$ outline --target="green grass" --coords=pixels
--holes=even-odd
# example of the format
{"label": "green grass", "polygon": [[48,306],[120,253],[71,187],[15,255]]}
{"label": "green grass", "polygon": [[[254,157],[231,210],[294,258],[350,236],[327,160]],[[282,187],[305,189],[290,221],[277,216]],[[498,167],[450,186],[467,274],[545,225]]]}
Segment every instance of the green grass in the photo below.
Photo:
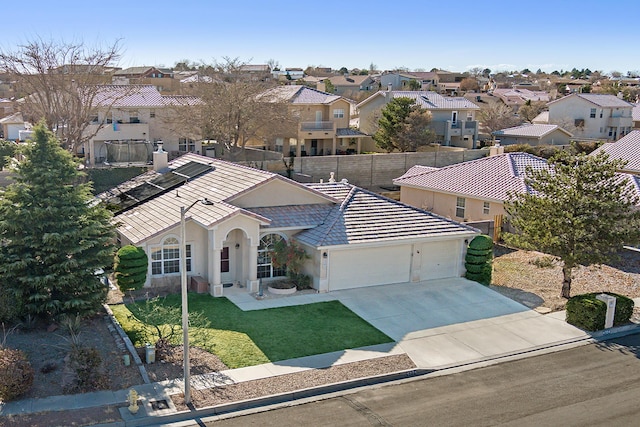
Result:
{"label": "green grass", "polygon": [[[215,298],[210,296],[189,293],[189,313],[202,312],[211,323],[211,327],[205,331],[190,330],[191,344],[205,349],[215,354],[230,368],[236,368],[347,349],[388,342],[392,340],[337,301],[244,312],[226,298]],[[135,346],[145,344],[137,341],[135,331],[138,320],[133,318],[126,305],[110,306],[124,329],[132,338]],[[180,307],[180,295],[171,295],[164,299],[164,303]]]}

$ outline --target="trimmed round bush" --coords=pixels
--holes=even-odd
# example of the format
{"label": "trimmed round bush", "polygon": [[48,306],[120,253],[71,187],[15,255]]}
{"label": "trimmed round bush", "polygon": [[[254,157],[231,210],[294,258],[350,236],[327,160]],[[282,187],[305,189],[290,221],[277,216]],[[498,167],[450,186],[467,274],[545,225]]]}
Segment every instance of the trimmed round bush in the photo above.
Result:
{"label": "trimmed round bush", "polygon": [[483,257],[487,258],[488,257],[492,258],[492,250],[485,250],[487,249],[481,250],[477,249],[467,248],[467,255],[475,256],[479,257]]}
{"label": "trimmed round bush", "polygon": [[476,250],[493,250],[493,241],[489,236],[485,235],[478,235],[469,243],[468,248]]}
{"label": "trimmed round bush", "polygon": [[126,245],[119,249],[116,255],[114,264],[115,276],[118,286],[121,291],[136,290],[142,288],[146,280],[148,268],[148,258],[145,252],[142,248],[131,245]]}
{"label": "trimmed round bush", "polygon": [[633,300],[625,296],[609,292],[598,292],[578,295],[571,298],[567,301],[566,308],[566,321],[571,324],[584,330],[591,331],[595,331],[604,329],[606,316],[606,303],[597,299],[597,295],[604,293],[616,297],[616,305],[614,317],[614,326],[616,326],[628,323],[633,312],[634,304]]}
{"label": "trimmed round bush", "polygon": [[468,244],[467,251],[465,258],[465,265],[466,271],[465,278],[486,285],[491,284],[492,274],[493,242],[489,236],[485,235],[478,235]]}
{"label": "trimmed round bush", "polygon": [[33,383],[34,377],[34,372],[24,352],[16,349],[6,348],[0,348],[0,400],[7,401],[12,400],[28,392]]}

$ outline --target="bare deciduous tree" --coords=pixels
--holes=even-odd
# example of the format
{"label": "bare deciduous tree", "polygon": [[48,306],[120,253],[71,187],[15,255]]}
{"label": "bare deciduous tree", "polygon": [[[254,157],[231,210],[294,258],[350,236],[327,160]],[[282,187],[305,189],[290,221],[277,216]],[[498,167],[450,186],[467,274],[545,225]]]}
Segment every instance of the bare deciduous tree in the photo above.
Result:
{"label": "bare deciduous tree", "polygon": [[502,103],[494,103],[481,110],[478,114],[481,126],[481,130],[487,134],[491,135],[492,139],[495,139],[493,132],[520,124],[520,118],[514,114],[511,108]]}
{"label": "bare deciduous tree", "polygon": [[37,38],[21,45],[14,51],[0,51],[0,71],[14,76],[17,82],[17,91],[23,98],[19,100],[18,107],[25,119],[34,122],[44,118],[46,124],[66,147],[74,151],[81,145],[93,137],[100,130],[99,126],[90,135],[85,132],[96,112],[97,98],[101,92],[101,84],[110,83],[109,70],[115,65],[120,57],[119,40],[106,47],[99,46],[91,47],[81,42],[71,42],[47,40]]}
{"label": "bare deciduous tree", "polygon": [[267,140],[277,135],[291,133],[292,117],[289,113],[288,104],[285,98],[278,96],[278,92],[273,90],[276,84],[270,81],[263,81],[242,70],[243,63],[238,60],[225,57],[222,62],[213,64],[212,82],[197,83],[193,88],[192,95],[198,98],[199,102],[191,106],[186,115],[181,113],[183,126],[197,130],[203,139],[214,139],[227,145],[231,152],[241,152],[250,140]]}
{"label": "bare deciduous tree", "polygon": [[527,122],[531,123],[534,118],[538,116],[541,112],[545,110],[547,104],[543,101],[535,101],[527,100],[527,102],[520,107],[518,111],[519,116]]}

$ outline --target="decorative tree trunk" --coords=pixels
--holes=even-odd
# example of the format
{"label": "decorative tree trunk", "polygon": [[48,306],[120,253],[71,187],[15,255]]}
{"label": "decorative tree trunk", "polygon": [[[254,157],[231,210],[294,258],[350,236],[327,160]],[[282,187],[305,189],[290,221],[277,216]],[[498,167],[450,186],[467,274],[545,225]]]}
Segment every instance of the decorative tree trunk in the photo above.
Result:
{"label": "decorative tree trunk", "polygon": [[570,298],[570,294],[572,277],[572,267],[564,265],[562,270],[563,272],[563,282],[561,294],[561,297],[569,299]]}

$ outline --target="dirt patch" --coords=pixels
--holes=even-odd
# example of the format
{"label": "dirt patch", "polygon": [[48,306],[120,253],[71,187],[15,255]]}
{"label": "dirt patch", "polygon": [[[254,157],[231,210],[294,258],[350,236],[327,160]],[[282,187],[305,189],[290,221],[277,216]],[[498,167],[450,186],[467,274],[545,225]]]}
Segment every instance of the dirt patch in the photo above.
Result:
{"label": "dirt patch", "polygon": [[[65,360],[73,341],[71,335],[63,329],[55,325],[45,329],[19,329],[7,337],[6,346],[19,349],[25,352],[35,372],[34,384],[30,390],[23,398],[39,398],[64,394],[63,385],[69,381],[68,372],[65,373]],[[87,320],[83,321],[78,338],[78,343],[83,346],[97,348],[102,360],[101,370],[107,375],[108,381],[105,385],[105,389],[116,390],[125,389],[142,382],[142,378],[138,369],[135,365],[125,366],[123,360],[124,350],[117,347],[113,332],[109,329],[110,321],[106,315],[99,315]]]}
{"label": "dirt patch", "polygon": [[[537,307],[546,307],[554,311],[563,310],[566,304],[566,300],[560,296],[562,281],[561,263],[549,256],[539,252],[530,251],[514,250],[501,246],[496,246],[495,252],[492,288],[532,308]],[[640,252],[626,250],[620,254],[620,260],[607,265],[574,268],[571,291],[571,295],[604,291],[613,292],[633,298],[640,297]]]}

